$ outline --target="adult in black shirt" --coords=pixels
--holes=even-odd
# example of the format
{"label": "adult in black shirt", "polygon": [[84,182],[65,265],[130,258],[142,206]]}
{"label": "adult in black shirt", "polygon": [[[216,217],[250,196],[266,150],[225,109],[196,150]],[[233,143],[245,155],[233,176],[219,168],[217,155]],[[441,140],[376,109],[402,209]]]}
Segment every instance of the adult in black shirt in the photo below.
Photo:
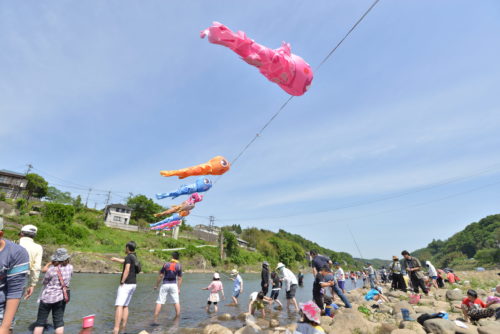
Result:
{"label": "adult in black shirt", "polygon": [[331,267],[332,263],[332,262],[328,257],[321,255],[320,255],[314,250],[310,250],[310,255],[312,259],[312,263],[313,275],[316,277],[320,270],[325,266]]}
{"label": "adult in black shirt", "polygon": [[123,333],[125,330],[128,318],[128,306],[135,291],[136,287],[136,272],[137,258],[135,252],[136,246],[135,242],[131,241],[126,244],[125,249],[126,257],[122,259],[114,257],[111,258],[112,261],[122,263],[123,265],[122,273],[115,303],[115,322],[113,332],[113,334],[120,334],[120,325]]}
{"label": "adult in black shirt", "polygon": [[265,296],[267,295],[269,288],[270,274],[269,267],[269,263],[266,261],[264,261],[262,265],[261,278],[261,289]]}

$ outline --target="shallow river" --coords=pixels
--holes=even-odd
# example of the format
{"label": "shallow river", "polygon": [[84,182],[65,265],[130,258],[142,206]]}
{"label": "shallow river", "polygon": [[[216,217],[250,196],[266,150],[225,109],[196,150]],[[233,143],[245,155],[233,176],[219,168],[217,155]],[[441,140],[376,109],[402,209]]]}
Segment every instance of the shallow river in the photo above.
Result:
{"label": "shallow river", "polygon": [[[195,274],[185,273],[181,293],[181,317],[175,323],[172,319],[175,313],[172,306],[165,305],[160,316],[161,326],[152,327],[152,315],[158,292],[152,288],[158,275],[149,274],[139,275],[137,288],[129,308],[130,312],[127,333],[137,333],[144,329],[154,333],[175,333],[178,327],[197,327],[201,322],[209,320],[214,314],[207,314],[204,310],[208,296],[208,292],[200,289],[210,283],[212,274]],[[79,333],[81,326],[81,318],[90,314],[96,314],[95,325],[93,334],[111,333],[114,320],[114,303],[120,275],[86,274],[75,274],[71,282],[71,301],[67,306],[65,314],[65,333],[72,334]],[[241,306],[237,307],[225,306],[229,301],[232,289],[232,281],[221,276],[227,300],[221,302],[218,314],[227,313],[235,315],[247,311],[248,299],[251,292],[260,290],[260,274],[243,274],[244,286],[244,294],[239,298]],[[36,320],[38,305],[36,301],[39,291],[38,289],[29,301],[23,301],[17,314],[17,322],[14,333],[30,334],[28,326]],[[312,274],[306,274],[304,281],[304,287],[298,288],[296,297],[298,302],[310,300],[312,296],[312,286],[313,278]],[[295,321],[299,315],[293,312],[289,314],[285,311],[273,314],[287,322]],[[240,323],[236,321],[224,323],[229,327],[240,327]],[[282,288],[279,299],[285,304],[285,294]],[[349,279],[346,283],[346,290],[352,289]],[[168,307],[168,314],[164,311]],[[49,316],[49,323],[53,322]],[[358,286],[362,283],[359,279]]]}

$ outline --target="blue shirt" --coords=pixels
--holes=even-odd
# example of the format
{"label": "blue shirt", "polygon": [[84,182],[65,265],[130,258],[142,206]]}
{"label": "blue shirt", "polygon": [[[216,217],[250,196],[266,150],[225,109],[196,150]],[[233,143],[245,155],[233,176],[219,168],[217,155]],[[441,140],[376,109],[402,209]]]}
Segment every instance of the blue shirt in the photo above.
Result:
{"label": "blue shirt", "polygon": [[233,291],[240,291],[242,282],[242,279],[240,275],[238,274],[234,280]]}
{"label": "blue shirt", "polygon": [[29,256],[27,252],[23,247],[5,239],[5,247],[0,253],[0,310],[4,310],[7,299],[20,299],[23,294],[23,290],[26,284],[27,276],[29,269]]}

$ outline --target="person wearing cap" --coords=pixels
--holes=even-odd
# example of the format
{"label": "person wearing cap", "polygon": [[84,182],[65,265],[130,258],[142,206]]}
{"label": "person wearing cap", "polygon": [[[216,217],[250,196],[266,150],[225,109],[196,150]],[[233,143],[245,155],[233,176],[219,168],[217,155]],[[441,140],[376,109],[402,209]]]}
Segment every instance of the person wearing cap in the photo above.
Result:
{"label": "person wearing cap", "polygon": [[297,326],[294,334],[321,334],[325,333],[324,329],[320,326],[321,320],[321,310],[313,301],[309,301],[305,303],[300,303],[300,312],[302,317],[301,321],[297,323]]}
{"label": "person wearing cap", "polygon": [[295,297],[296,291],[298,285],[298,281],[296,277],[290,269],[286,268],[284,264],[280,262],[277,266],[276,270],[279,272],[283,282],[285,283],[285,287],[287,303],[287,310],[289,309],[290,303],[293,303],[296,311],[300,311]]}
{"label": "person wearing cap", "polygon": [[172,254],[172,258],[169,262],[165,263],[161,269],[154,289],[158,289],[160,282],[162,283],[156,303],[154,314],[154,322],[156,323],[162,307],[165,303],[174,305],[177,319],[180,315],[180,302],[179,297],[183,278],[182,277],[182,267],[179,261],[180,254],[175,250]]}
{"label": "person wearing cap", "polygon": [[340,262],[335,262],[334,265],[337,269],[335,273],[335,278],[338,284],[338,286],[342,291],[345,295],[345,275],[344,271],[341,267],[339,263]]}
{"label": "person wearing cap", "polygon": [[265,294],[263,295],[267,295],[269,288],[270,276],[269,263],[266,261],[265,260],[262,264],[261,277],[261,291]]}
{"label": "person wearing cap", "polygon": [[35,325],[34,334],[42,334],[47,323],[48,316],[52,311],[53,325],[55,329],[55,334],[64,334],[64,314],[66,305],[69,300],[69,294],[65,293],[65,290],[69,289],[71,279],[73,272],[73,266],[69,264],[70,256],[65,248],[58,248],[51,258],[51,262],[46,264],[44,268],[45,276],[43,280],[43,287],[41,292],[37,318]]}
{"label": "person wearing cap", "polygon": [[404,279],[403,276],[402,271],[401,264],[397,256],[393,256],[393,261],[389,267],[392,277],[392,283],[391,288],[395,290],[397,289],[406,292],[407,290],[406,284]]}
{"label": "person wearing cap", "polygon": [[39,279],[42,263],[43,250],[42,246],[34,242],[34,239],[37,233],[37,227],[33,225],[26,225],[21,228],[20,234],[19,245],[20,245],[27,250],[29,257],[29,265],[30,269],[29,273],[28,286],[25,293],[25,299],[30,298]]}
{"label": "person wearing cap", "polygon": [[231,279],[232,279],[234,283],[233,282],[232,300],[234,305],[238,305],[238,298],[241,293],[243,293],[243,282],[242,277],[241,277],[236,269],[231,270]]}
{"label": "person wearing cap", "polygon": [[206,288],[202,288],[202,290],[209,290],[210,294],[207,303],[206,309],[207,313],[210,312],[210,306],[213,302],[214,306],[214,310],[217,314],[218,310],[218,306],[217,305],[220,300],[219,293],[220,292],[221,292],[223,301],[225,299],[223,287],[222,283],[220,280],[220,276],[218,272],[214,273],[212,282]]}
{"label": "person wearing cap", "polygon": [[26,250],[19,245],[7,239],[3,238],[4,232],[3,233],[4,226],[2,217],[0,217],[0,334],[5,334],[9,333],[23,293],[29,270],[29,256]]}

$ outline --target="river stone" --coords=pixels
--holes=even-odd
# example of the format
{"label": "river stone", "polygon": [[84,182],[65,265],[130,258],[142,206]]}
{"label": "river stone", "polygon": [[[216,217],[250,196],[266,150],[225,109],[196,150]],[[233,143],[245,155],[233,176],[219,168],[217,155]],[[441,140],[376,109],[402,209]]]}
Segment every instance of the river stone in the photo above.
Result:
{"label": "river stone", "polygon": [[269,327],[273,328],[281,326],[280,325],[280,324],[279,320],[275,319],[271,319],[269,322]]}
{"label": "river stone", "polygon": [[208,325],[204,328],[202,333],[205,334],[232,334],[232,331],[229,329],[225,327],[218,324],[212,324]]}
{"label": "river stone", "polygon": [[387,295],[391,297],[398,298],[403,297],[408,298],[408,294],[400,290],[399,290],[388,291]]}
{"label": "river stone", "polygon": [[140,333],[139,331],[139,334],[148,334],[150,333],[144,330],[143,329]]}
{"label": "river stone", "polygon": [[442,301],[446,301],[446,294],[447,290],[441,289],[440,289],[436,291],[434,295],[436,300]]}
{"label": "river stone", "polygon": [[452,301],[460,301],[464,298],[461,290],[459,289],[454,289],[452,290],[447,290],[446,295],[446,299]]}
{"label": "river stone", "polygon": [[391,334],[415,334],[418,332],[408,329],[396,329],[392,331]]}
{"label": "river stone", "polygon": [[376,324],[371,323],[364,318],[361,313],[356,310],[352,309],[346,309],[334,317],[331,327],[331,333],[340,334],[350,334],[355,332],[359,334],[368,334],[372,332]]}
{"label": "river stone", "polygon": [[260,327],[254,324],[249,323],[249,324],[237,330],[234,334],[257,334],[262,333],[262,331]]}
{"label": "river stone", "polygon": [[232,315],[228,313],[223,313],[225,314],[219,314],[221,315],[217,316],[217,319],[221,321],[227,321],[232,320]]}
{"label": "river stone", "polygon": [[434,309],[430,307],[426,306],[415,306],[415,308],[414,308],[416,313],[424,314],[425,313],[431,314],[436,313]]}
{"label": "river stone", "polygon": [[411,330],[419,334],[424,334],[426,333],[422,326],[417,322],[415,321],[401,321],[399,324],[399,329],[406,329]]}
{"label": "river stone", "polygon": [[251,315],[247,312],[242,313],[238,314],[236,318],[241,321],[246,321],[248,315]]}
{"label": "river stone", "polygon": [[450,306],[449,302],[439,301],[434,301],[434,307],[437,313],[438,312],[442,311],[446,312],[449,312],[450,310]]}
{"label": "river stone", "polygon": [[478,330],[479,334],[496,334],[500,333],[500,322],[498,321],[490,321],[487,325],[478,327]]}
{"label": "river stone", "polygon": [[416,319],[416,313],[414,310],[413,306],[406,301],[400,301],[396,303],[395,303],[393,307],[393,313],[396,317],[398,319],[402,319],[402,316],[401,309],[404,308],[408,309],[410,313],[410,317],[414,319]]}
{"label": "river stone", "polygon": [[180,334],[201,334],[203,333],[203,329],[201,328],[182,328],[178,330]]}
{"label": "river stone", "polygon": [[392,332],[393,331],[397,329],[397,328],[395,325],[386,323],[382,323],[381,326],[376,329],[375,332],[379,334],[391,334]]}

